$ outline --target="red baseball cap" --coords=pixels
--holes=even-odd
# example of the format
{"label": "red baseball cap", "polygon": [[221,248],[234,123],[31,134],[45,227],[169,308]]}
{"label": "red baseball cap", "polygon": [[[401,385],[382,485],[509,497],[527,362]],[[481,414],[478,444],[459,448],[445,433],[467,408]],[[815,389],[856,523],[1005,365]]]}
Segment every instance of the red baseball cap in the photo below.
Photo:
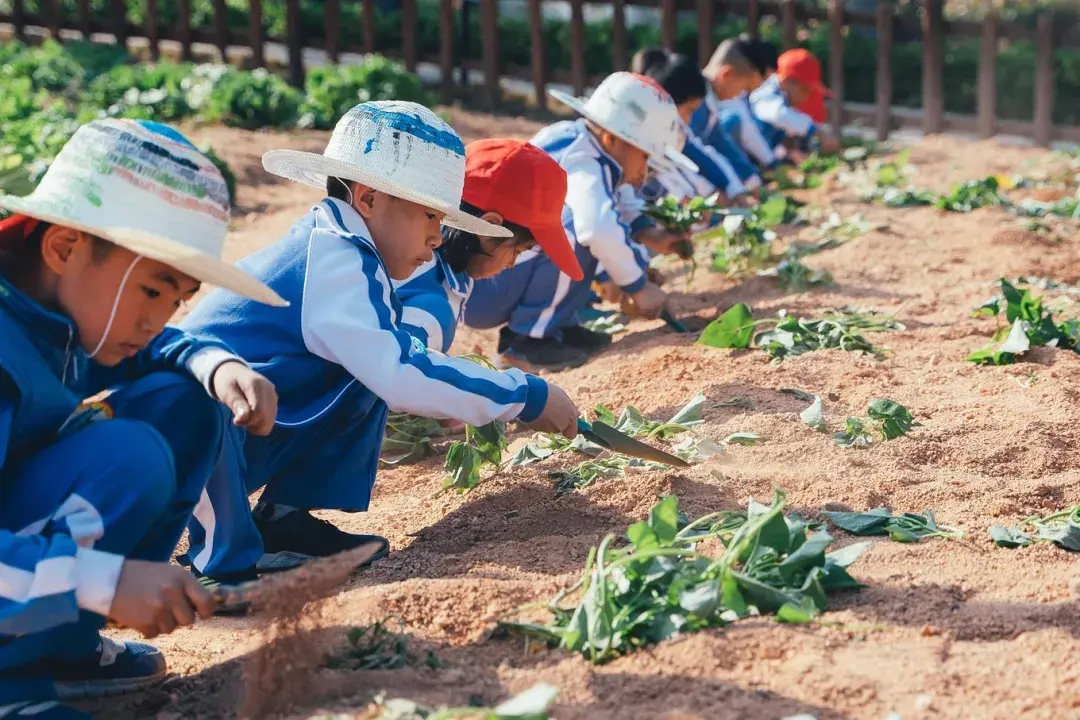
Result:
{"label": "red baseball cap", "polygon": [[777,75],[782,79],[791,79],[803,84],[827,97],[832,97],[833,93],[823,85],[821,67],[817,58],[807,50],[799,48],[782,53],[777,60]]}
{"label": "red baseball cap", "polygon": [[825,96],[822,92],[814,89],[803,104],[797,107],[797,109],[810,117],[819,125],[824,123],[828,117],[824,100]]}
{"label": "red baseball cap", "polygon": [[25,215],[14,215],[0,221],[0,248],[11,247],[29,238],[38,225],[40,221]]}
{"label": "red baseball cap", "polygon": [[577,282],[583,280],[584,275],[562,224],[562,216],[567,190],[567,173],[549,156],[537,147],[527,142],[508,139],[488,139],[474,142],[466,146],[466,174],[462,198],[464,202],[485,211],[498,213],[506,220],[529,229],[540,247],[561,271]]}

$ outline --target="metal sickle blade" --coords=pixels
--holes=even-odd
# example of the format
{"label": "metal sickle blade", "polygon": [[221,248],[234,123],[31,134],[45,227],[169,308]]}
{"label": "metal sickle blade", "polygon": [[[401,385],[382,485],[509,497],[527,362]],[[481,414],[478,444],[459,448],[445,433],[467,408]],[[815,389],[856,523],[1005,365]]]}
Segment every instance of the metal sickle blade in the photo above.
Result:
{"label": "metal sickle blade", "polygon": [[602,422],[592,422],[591,427],[591,434],[597,437],[601,442],[596,443],[607,447],[615,452],[642,459],[677,467],[691,467],[690,463],[682,459],[637,440]]}

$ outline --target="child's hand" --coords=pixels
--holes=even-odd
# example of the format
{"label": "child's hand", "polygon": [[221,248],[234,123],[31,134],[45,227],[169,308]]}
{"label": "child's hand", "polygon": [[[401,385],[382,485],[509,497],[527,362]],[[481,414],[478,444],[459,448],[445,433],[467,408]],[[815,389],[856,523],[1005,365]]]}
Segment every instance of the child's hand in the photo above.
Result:
{"label": "child's hand", "polygon": [[823,154],[834,154],[839,153],[842,148],[839,140],[831,135],[823,135],[820,138],[820,149]]}
{"label": "child's hand", "polygon": [[649,319],[657,317],[666,307],[667,295],[659,286],[650,282],[645,285],[640,291],[629,297],[629,303],[624,303],[623,311],[632,317],[641,317]]}
{"label": "child's hand", "polygon": [[277,410],[277,394],[273,384],[264,377],[240,362],[231,361],[222,364],[214,373],[213,384],[217,398],[233,412],[235,425],[244,428],[256,435],[268,435],[273,428]]}
{"label": "child's hand", "polygon": [[659,254],[677,254],[677,247],[687,236],[673,234],[659,227],[652,227],[641,231],[635,238],[635,240],[645,245]]}
{"label": "child's hand", "polygon": [[136,630],[148,638],[171,632],[178,627],[193,624],[197,615],[205,619],[214,614],[214,601],[210,592],[199,583],[191,573],[175,565],[129,559],[124,561],[108,617],[124,626]]}
{"label": "child's hand", "polygon": [[606,281],[601,283],[597,283],[600,297],[606,302],[617,303],[621,302],[624,294],[620,287],[611,281]]}
{"label": "child's hand", "polygon": [[553,433],[558,433],[572,440],[577,434],[577,422],[580,416],[578,408],[563,390],[557,386],[549,384],[549,391],[547,401],[541,415],[535,420],[527,424],[531,428],[540,432]]}

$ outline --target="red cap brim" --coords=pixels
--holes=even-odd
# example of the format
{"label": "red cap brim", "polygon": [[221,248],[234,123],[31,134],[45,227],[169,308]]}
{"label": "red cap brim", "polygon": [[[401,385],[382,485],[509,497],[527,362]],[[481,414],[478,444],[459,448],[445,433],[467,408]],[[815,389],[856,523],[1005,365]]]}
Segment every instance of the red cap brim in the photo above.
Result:
{"label": "red cap brim", "polygon": [[561,224],[543,227],[532,226],[530,229],[539,246],[543,251],[561,271],[575,281],[580,281],[584,280],[584,274],[564,228]]}
{"label": "red cap brim", "polygon": [[10,217],[0,221],[0,247],[11,247],[26,240],[26,239],[37,225],[38,221],[26,215],[14,215]]}

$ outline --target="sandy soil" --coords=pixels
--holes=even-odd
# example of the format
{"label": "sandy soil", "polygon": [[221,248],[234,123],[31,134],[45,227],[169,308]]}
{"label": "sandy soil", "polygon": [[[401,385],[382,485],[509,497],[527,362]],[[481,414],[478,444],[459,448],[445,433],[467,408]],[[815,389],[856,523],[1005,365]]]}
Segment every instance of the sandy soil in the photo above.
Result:
{"label": "sandy soil", "polygon": [[[1080,354],[1042,348],[1023,363],[1003,368],[974,368],[963,357],[986,343],[995,321],[969,319],[969,310],[994,293],[986,285],[1002,275],[1044,275],[1074,284],[1080,277],[1077,236],[1053,243],[1016,228],[1016,220],[996,209],[949,216],[932,209],[891,210],[859,204],[846,190],[832,186],[805,197],[889,226],[805,262],[832,271],[836,286],[787,296],[768,278],[739,282],[701,271],[687,294],[680,279],[671,283],[679,313],[709,319],[739,300],[749,302],[760,318],[783,308],[808,313],[849,304],[898,313],[907,331],[869,336],[891,352],[881,361],[837,351],[810,354],[772,366],[762,352],[705,349],[650,322],[637,323],[607,352],[586,367],[552,376],[584,406],[633,404],[652,417],[668,417],[698,390],[717,402],[739,396],[753,398],[756,409],[712,408],[702,431],[717,439],[742,430],[765,438],[755,447],[733,447],[721,464],[629,475],[556,499],[542,467],[503,472],[466,496],[440,495],[441,459],[381,473],[369,514],[323,514],[346,529],[386,534],[395,552],[346,583],[302,632],[305,646],[333,649],[349,627],[395,616],[417,657],[432,649],[444,667],[360,672],[322,671],[288,644],[274,654],[305,679],[304,691],[274,700],[275,713],[304,718],[326,711],[357,714],[379,690],[435,704],[498,701],[543,679],[560,687],[557,718],[780,718],[805,713],[820,718],[1029,718],[1080,717],[1080,604],[1070,599],[1069,581],[1080,573],[1080,558],[1048,545],[1013,551],[993,547],[986,528],[1080,502]],[[685,637],[596,668],[576,656],[488,636],[499,616],[527,602],[543,600],[578,577],[590,546],[643,516],[659,493],[676,493],[690,516],[770,498],[774,487],[788,492],[791,508],[812,516],[829,502],[860,509],[885,504],[900,512],[933,509],[942,523],[966,528],[969,539],[908,545],[879,541],[851,570],[868,588],[836,597],[822,625],[784,626],[762,619]],[[162,688],[121,702],[93,706],[103,717],[235,716],[241,687],[239,663],[265,641],[265,619],[215,619],[160,640],[176,676]],[[196,131],[236,167],[242,187],[228,254],[234,259],[275,240],[319,195],[263,174],[257,158],[268,147],[321,148],[326,136],[257,134],[211,129]],[[827,397],[826,415],[835,426],[879,396],[900,401],[925,425],[908,438],[858,451],[844,450],[798,421],[805,403],[777,391],[789,386]],[[913,153],[920,184],[937,188],[990,173],[1025,173],[1054,161],[1048,153],[943,138],[926,140]],[[467,136],[531,133],[528,122],[454,113],[451,121]],[[494,351],[491,333],[461,332],[459,348]],[[254,684],[248,692],[271,694],[275,686]]]}

